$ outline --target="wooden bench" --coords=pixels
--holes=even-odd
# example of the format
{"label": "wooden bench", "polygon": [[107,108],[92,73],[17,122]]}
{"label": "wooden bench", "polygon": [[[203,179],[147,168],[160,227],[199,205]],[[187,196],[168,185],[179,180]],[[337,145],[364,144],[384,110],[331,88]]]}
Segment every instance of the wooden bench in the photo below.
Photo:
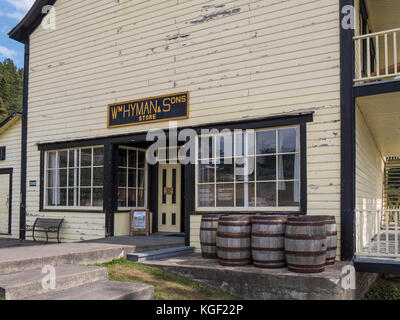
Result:
{"label": "wooden bench", "polygon": [[35,232],[44,232],[46,235],[46,243],[48,243],[49,239],[49,233],[57,233],[57,237],[58,243],[61,243],[60,237],[59,237],[61,226],[64,220],[65,219],[60,219],[46,218],[38,217],[35,221],[33,225],[34,226],[27,226],[24,231],[31,231],[34,241],[37,241],[35,237]]}

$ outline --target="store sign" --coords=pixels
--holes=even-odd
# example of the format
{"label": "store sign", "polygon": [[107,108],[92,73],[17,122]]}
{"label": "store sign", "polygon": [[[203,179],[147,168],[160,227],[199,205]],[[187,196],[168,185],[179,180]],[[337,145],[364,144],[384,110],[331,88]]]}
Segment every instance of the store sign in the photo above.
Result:
{"label": "store sign", "polygon": [[155,122],[188,118],[189,114],[189,109],[188,92],[162,96],[112,104],[108,106],[108,128],[131,125]]}

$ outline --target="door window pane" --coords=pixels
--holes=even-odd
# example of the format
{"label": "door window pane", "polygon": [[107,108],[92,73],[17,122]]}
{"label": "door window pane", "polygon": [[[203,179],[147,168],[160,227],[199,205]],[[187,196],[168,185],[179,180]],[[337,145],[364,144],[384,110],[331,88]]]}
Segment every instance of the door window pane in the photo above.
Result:
{"label": "door window pane", "polygon": [[131,168],[136,168],[137,166],[137,154],[136,150],[128,150],[128,166]]}
{"label": "door window pane", "polygon": [[104,162],[104,148],[94,148],[93,151],[93,166],[103,166]]}
{"label": "door window pane", "polygon": [[80,188],[80,206],[84,207],[91,206],[91,189],[89,188]]}
{"label": "door window pane", "polygon": [[81,149],[81,167],[90,167],[92,163],[92,149]]}

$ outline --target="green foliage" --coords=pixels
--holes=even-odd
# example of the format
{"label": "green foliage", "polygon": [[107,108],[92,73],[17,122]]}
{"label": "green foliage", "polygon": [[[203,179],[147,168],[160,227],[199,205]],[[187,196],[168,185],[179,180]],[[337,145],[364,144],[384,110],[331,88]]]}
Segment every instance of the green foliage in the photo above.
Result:
{"label": "green foliage", "polygon": [[365,296],[366,301],[367,300],[400,300],[400,288],[399,284],[392,280],[383,279],[381,278],[371,286]]}
{"label": "green foliage", "polygon": [[2,62],[0,62],[0,121],[7,117],[10,114],[14,112],[21,112],[22,108],[23,79],[23,68],[19,69],[15,66],[14,62],[10,59],[6,59]]}

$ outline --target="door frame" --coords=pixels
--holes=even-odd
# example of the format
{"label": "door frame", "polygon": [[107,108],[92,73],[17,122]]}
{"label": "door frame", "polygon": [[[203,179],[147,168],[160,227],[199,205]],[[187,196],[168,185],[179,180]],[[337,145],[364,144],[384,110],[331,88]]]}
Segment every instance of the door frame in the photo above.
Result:
{"label": "door frame", "polygon": [[8,233],[4,234],[5,233],[0,233],[0,235],[11,235],[12,233],[12,190],[13,172],[13,168],[1,168],[0,171],[0,175],[9,175],[9,212],[8,229]]}
{"label": "door frame", "polygon": [[183,209],[184,207],[184,187],[183,183],[184,179],[183,174],[184,169],[184,165],[178,161],[176,162],[178,163],[157,163],[156,175],[157,177],[156,196],[157,210],[154,215],[158,218],[156,218],[156,224],[157,232],[161,232],[159,229],[159,220],[161,219],[159,214],[160,198],[160,190],[161,182],[160,177],[161,171],[160,165],[178,165],[179,167],[180,175],[180,179],[177,179],[176,182],[177,184],[180,183],[180,192],[179,196],[178,194],[176,195],[180,197],[180,203],[179,207],[180,213],[180,222],[177,226],[179,229],[178,233],[179,232],[184,232],[184,223],[185,217]]}

